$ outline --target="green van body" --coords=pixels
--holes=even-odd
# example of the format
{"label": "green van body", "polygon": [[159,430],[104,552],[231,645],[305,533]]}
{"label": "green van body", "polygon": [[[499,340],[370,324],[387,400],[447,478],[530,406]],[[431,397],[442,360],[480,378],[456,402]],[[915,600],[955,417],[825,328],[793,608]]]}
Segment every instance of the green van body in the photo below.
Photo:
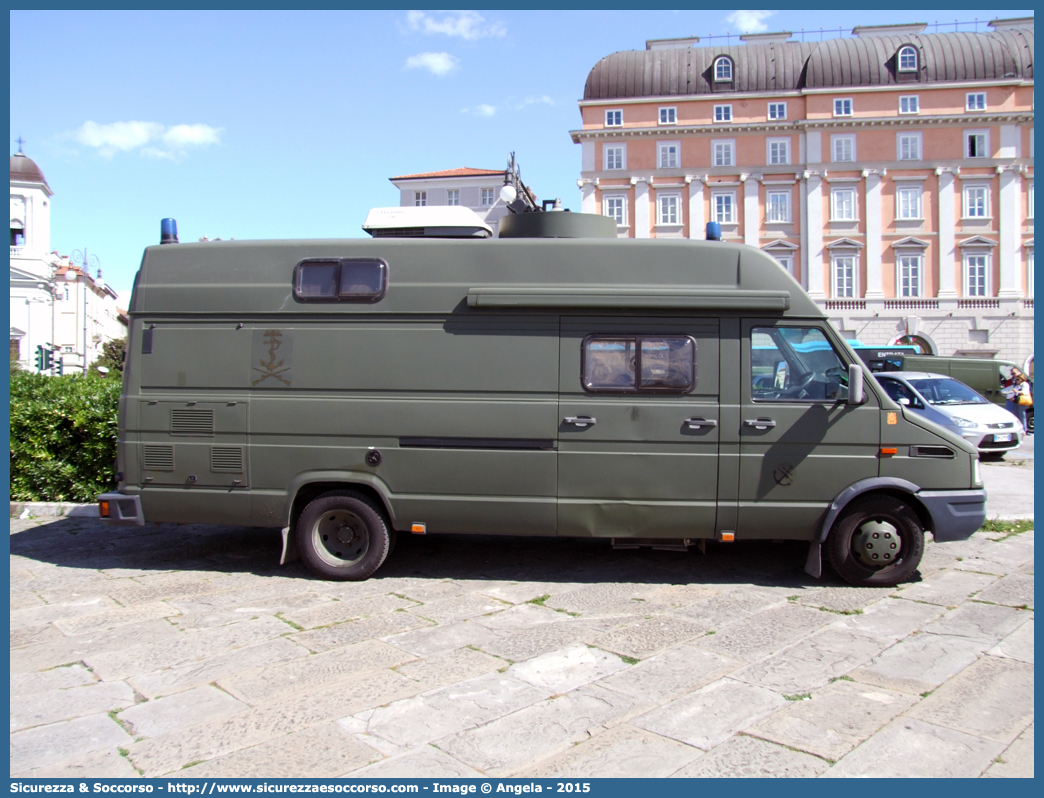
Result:
{"label": "green van body", "polygon": [[[500,240],[371,239],[184,243],[146,248],[131,300],[128,352],[119,411],[118,490],[108,495],[111,523],[230,523],[291,530],[310,501],[343,489],[366,498],[393,531],[611,537],[617,544],[767,539],[810,541],[809,571],[819,575],[819,549],[856,497],[877,494],[901,498],[937,541],[967,538],[985,518],[985,498],[973,447],[892,401],[798,283],[764,253],[748,246],[710,241],[523,238]],[[692,377],[682,390],[589,391],[583,358],[633,345],[651,364],[665,344],[693,354]],[[387,282],[378,296],[311,301],[294,291],[298,265],[332,261],[382,263]],[[800,366],[765,361],[766,346],[791,350],[786,341],[815,340],[836,369],[804,375],[807,387],[796,386]],[[848,401],[845,370],[856,363],[866,375],[861,403]]]}

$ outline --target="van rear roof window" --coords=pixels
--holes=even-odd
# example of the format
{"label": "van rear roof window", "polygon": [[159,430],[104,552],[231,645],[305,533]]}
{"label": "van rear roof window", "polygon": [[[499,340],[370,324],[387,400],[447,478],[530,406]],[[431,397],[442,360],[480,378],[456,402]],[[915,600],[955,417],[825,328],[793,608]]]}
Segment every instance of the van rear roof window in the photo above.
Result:
{"label": "van rear roof window", "polygon": [[307,259],[298,263],[294,270],[293,287],[295,299],[306,302],[375,302],[383,298],[387,290],[388,276],[387,264],[382,259],[334,258]]}

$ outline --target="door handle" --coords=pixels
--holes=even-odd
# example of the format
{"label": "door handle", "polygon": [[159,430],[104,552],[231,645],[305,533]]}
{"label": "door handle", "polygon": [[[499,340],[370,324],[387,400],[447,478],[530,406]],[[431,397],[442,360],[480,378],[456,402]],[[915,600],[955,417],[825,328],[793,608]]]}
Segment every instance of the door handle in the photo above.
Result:
{"label": "door handle", "polygon": [[564,423],[574,425],[578,427],[584,428],[589,426],[593,426],[596,422],[596,418],[588,416],[578,416],[574,417],[567,417],[563,419]]}
{"label": "door handle", "polygon": [[744,421],[744,425],[752,427],[761,430],[776,426],[776,422],[772,419],[766,418],[759,418],[755,419],[749,419]]}
{"label": "door handle", "polygon": [[717,421],[712,419],[708,419],[700,417],[686,418],[684,423],[691,429],[699,429],[703,427],[713,427],[717,426]]}

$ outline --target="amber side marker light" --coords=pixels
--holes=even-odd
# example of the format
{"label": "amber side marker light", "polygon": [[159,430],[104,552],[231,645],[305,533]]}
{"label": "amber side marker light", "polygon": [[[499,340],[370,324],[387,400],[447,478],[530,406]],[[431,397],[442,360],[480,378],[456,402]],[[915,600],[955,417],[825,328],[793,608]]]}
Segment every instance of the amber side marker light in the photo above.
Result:
{"label": "amber side marker light", "polygon": [[99,501],[99,516],[104,518],[108,518],[110,516],[109,501]]}
{"label": "amber side marker light", "polygon": [[735,538],[735,533],[730,531],[722,531],[721,534],[721,542],[734,542]]}
{"label": "amber side marker light", "polygon": [[422,535],[426,534],[426,523],[411,523],[411,532],[414,534],[418,534]]}
{"label": "amber side marker light", "polygon": [[898,453],[898,449],[894,447],[880,447],[880,456],[884,457],[888,457],[896,455]]}

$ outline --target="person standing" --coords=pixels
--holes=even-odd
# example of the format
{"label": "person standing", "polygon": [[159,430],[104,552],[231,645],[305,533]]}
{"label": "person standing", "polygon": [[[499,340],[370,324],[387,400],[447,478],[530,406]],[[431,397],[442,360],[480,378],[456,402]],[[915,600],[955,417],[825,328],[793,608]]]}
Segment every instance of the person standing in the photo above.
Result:
{"label": "person standing", "polygon": [[1002,392],[1005,397],[1005,405],[1007,410],[1016,416],[1025,431],[1026,427],[1026,408],[1032,401],[1030,386],[1024,374],[1017,368],[1013,367],[1010,372],[1010,379],[1005,382]]}

